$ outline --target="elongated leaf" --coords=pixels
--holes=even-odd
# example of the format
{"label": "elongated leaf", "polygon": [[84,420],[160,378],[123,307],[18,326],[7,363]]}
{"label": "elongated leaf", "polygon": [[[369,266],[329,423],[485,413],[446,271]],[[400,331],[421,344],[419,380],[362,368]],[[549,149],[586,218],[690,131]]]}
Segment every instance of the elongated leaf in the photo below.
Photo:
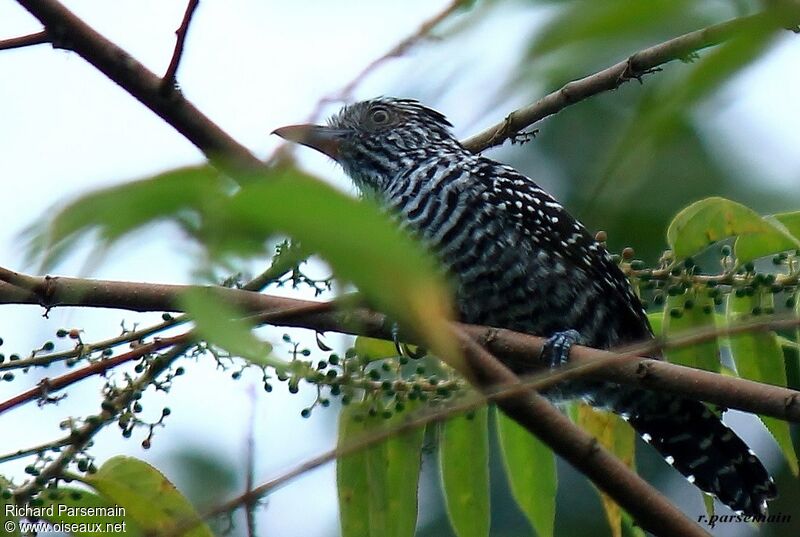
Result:
{"label": "elongated leaf", "polygon": [[765,221],[771,225],[772,229],[767,232],[738,236],[735,244],[734,251],[739,263],[744,263],[759,258],[788,250],[800,248],[800,212],[786,213],[764,217]]}
{"label": "elongated leaf", "polygon": [[712,197],[695,202],[678,213],[670,223],[667,233],[667,240],[677,259],[682,259],[698,253],[709,245],[730,236],[757,233],[769,233],[775,229],[756,213],[743,205],[720,197]]}
{"label": "elongated leaf", "polygon": [[212,212],[204,214],[204,236],[214,249],[225,250],[238,244],[260,242],[274,233],[285,233],[299,240],[307,249],[317,252],[331,264],[338,277],[352,281],[372,304],[388,314],[402,326],[410,328],[425,339],[431,350],[443,359],[458,360],[454,345],[450,340],[446,320],[452,316],[451,296],[435,261],[414,241],[400,230],[371,203],[350,198],[321,182],[297,171],[285,169],[275,171],[261,181],[252,182]]}
{"label": "elongated leaf", "polygon": [[[662,335],[666,337],[698,331],[715,326],[714,302],[704,290],[689,289],[684,294],[668,297],[663,316]],[[718,338],[709,341],[679,348],[665,349],[664,353],[667,360],[677,364],[716,372],[720,371],[720,350]]]}
{"label": "elongated leaf", "polygon": [[183,211],[196,208],[221,196],[226,182],[220,178],[219,172],[210,166],[197,166],[177,169],[149,178],[95,191],[80,198],[57,212],[53,218],[49,216],[54,211],[27,231],[31,238],[29,258],[42,257],[42,267],[48,268],[61,259],[79,236],[93,229],[99,230],[99,239],[103,245],[109,245],[123,236],[154,221],[175,217]]}
{"label": "elongated leaf", "polygon": [[[412,537],[415,531],[417,515],[417,494],[424,429],[420,428],[390,438],[380,444],[340,458],[337,462],[337,483],[339,494],[342,533],[344,537],[361,536]],[[358,441],[366,433],[388,427],[397,427],[408,415],[408,411],[387,419],[369,416],[364,405],[347,405],[340,414],[339,437],[338,442],[340,447]]]}
{"label": "elongated leaf", "polygon": [[497,426],[506,474],[513,496],[535,530],[538,537],[552,537],[554,529],[557,483],[555,460],[553,452],[544,444],[515,422],[501,413],[497,412]]}
{"label": "elongated leaf", "polygon": [[287,234],[299,240],[306,251],[317,252],[330,262],[339,278],[354,283],[373,305],[388,314],[404,328],[421,337],[436,354],[458,367],[458,357],[446,323],[453,311],[449,290],[436,262],[417,242],[401,231],[372,203],[358,201],[307,175],[290,168],[271,169],[251,174],[240,182],[245,185],[232,196],[225,179],[209,166],[171,171],[155,177],[88,194],[33,228],[32,250],[44,256],[46,264],[51,264],[80,236],[94,229],[99,230],[101,244],[106,246],[128,233],[156,220],[173,219],[204,243],[212,255],[263,255],[265,241],[276,234]]}
{"label": "elongated leaf", "polygon": [[100,467],[97,473],[86,478],[88,483],[112,504],[124,507],[126,517],[132,520],[146,534],[162,535],[173,532],[178,528],[193,522],[198,523],[191,529],[180,534],[187,537],[213,537],[211,530],[199,518],[191,503],[156,469],[143,461],[130,457],[118,456],[110,459]]}
{"label": "elongated leaf", "polygon": [[270,355],[272,347],[269,343],[259,340],[253,333],[251,324],[244,320],[245,315],[216,297],[210,292],[198,290],[188,292],[181,296],[181,305],[192,317],[199,336],[224,349],[232,355],[242,357],[255,364],[274,367],[279,371],[287,368],[287,363]]}
{"label": "elongated leaf", "polygon": [[777,16],[763,18],[741,31],[735,36],[711,50],[704,53],[700,60],[696,62],[686,78],[680,81],[679,85],[667,89],[671,90],[668,106],[674,110],[689,107],[709,94],[753,62],[763,56],[765,50],[784,29],[781,20]]}
{"label": "elongated leaf", "polygon": [[[786,353],[787,369],[787,386],[796,390],[800,389],[800,326],[793,331],[793,343],[798,346],[791,352]],[[793,294],[794,305],[793,312],[795,317],[800,318],[800,289]]]}
{"label": "elongated leaf", "polygon": [[[361,450],[337,459],[336,465],[338,500],[339,498],[340,524],[343,537],[370,537],[370,520],[368,516],[370,504],[369,482],[367,470],[367,450]],[[339,418],[338,443],[340,447],[361,437],[367,431],[367,422],[362,418],[366,410],[359,405],[352,404],[342,407]]]}
{"label": "elongated leaf", "polygon": [[484,537],[489,535],[490,525],[488,407],[484,407],[474,411],[471,418],[463,415],[451,418],[443,424],[439,447],[441,475],[448,514],[452,526],[458,537]]}
{"label": "elongated leaf", "polygon": [[[598,440],[601,445],[608,449],[629,467],[633,468],[635,448],[635,434],[632,428],[626,424],[623,420],[611,413],[596,410],[581,402],[578,409],[578,424]],[[613,499],[601,491],[599,491],[606,516],[610,525],[613,537],[622,537],[622,510]]]}
{"label": "elongated leaf", "polygon": [[[743,378],[780,386],[786,386],[787,380],[783,352],[774,332],[762,332],[758,331],[729,337],[732,356],[738,373]],[[746,295],[738,297],[733,292],[728,296],[727,310],[729,323],[734,324],[750,318],[754,308],[772,307],[772,294],[757,291],[751,296]],[[758,416],[775,439],[793,473],[798,476],[798,459],[793,446],[788,422],[767,416]]]}
{"label": "elongated leaf", "polygon": [[[46,514],[42,518],[51,523],[69,524],[72,530],[69,534],[81,537],[96,537],[115,533],[133,537],[144,536],[145,534],[133,518],[125,513],[125,509],[118,506],[104,497],[86,490],[68,487],[62,487],[54,490],[50,489],[40,496]],[[95,524],[101,525],[96,528]]]}
{"label": "elongated leaf", "polygon": [[651,0],[647,2],[629,2],[625,0],[606,0],[602,2],[573,2],[556,17],[547,24],[537,37],[531,51],[532,56],[539,56],[557,48],[577,43],[606,43],[612,39],[618,40],[625,37],[647,35],[655,29],[663,27],[667,21],[677,18],[685,12],[687,0]]}

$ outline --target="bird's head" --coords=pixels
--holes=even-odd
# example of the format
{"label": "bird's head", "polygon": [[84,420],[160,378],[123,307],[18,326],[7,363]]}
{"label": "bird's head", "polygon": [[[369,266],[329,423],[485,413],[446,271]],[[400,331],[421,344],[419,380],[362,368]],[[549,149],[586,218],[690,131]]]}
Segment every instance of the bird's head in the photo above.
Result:
{"label": "bird's head", "polygon": [[302,144],[324,153],[338,162],[362,190],[380,191],[397,175],[441,151],[464,150],[451,132],[452,126],[442,114],[414,100],[382,97],[346,106],[324,126],[307,124],[282,127],[272,132],[287,140]]}

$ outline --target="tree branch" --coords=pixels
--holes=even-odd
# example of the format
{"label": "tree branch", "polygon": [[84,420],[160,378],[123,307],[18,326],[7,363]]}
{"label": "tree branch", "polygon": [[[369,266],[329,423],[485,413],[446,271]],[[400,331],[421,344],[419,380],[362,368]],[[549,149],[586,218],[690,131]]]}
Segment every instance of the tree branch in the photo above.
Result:
{"label": "tree branch", "polygon": [[172,57],[169,65],[162,80],[161,90],[162,95],[166,95],[175,89],[176,81],[176,75],[183,53],[185,41],[192,18],[199,4],[199,0],[189,0],[181,23],[179,27],[176,31],[176,41]]}
{"label": "tree branch", "polygon": [[88,417],[81,426],[71,431],[69,437],[70,441],[68,445],[63,448],[55,459],[42,468],[36,478],[29,481],[13,491],[15,501],[18,505],[22,505],[46,483],[61,476],[64,470],[81,451],[85,449],[94,436],[115,418],[120,409],[124,408],[133,402],[137,394],[149,386],[158,376],[169,368],[175,360],[181,357],[189,345],[185,343],[181,343],[151,361],[142,375],[135,379],[127,389],[123,390],[118,394],[111,394],[103,401],[102,410],[99,414]]}
{"label": "tree branch", "polygon": [[201,112],[178,92],[171,92],[166,96],[161,93],[161,79],[125,51],[104,37],[55,0],[18,0],[18,2],[41,22],[49,35],[58,36],[64,47],[74,51],[137,99],[183,135],[199,149],[216,165],[229,170],[253,169],[264,165],[249,150],[237,142]]}
{"label": "tree branch", "polygon": [[[463,145],[472,152],[478,153],[492,147],[501,145],[535,123],[562,110],[566,107],[603,92],[616,89],[624,83],[634,79],[639,80],[645,74],[662,65],[675,60],[684,60],[695,52],[722,43],[743,32],[766,23],[778,25],[775,13],[770,11],[735,19],[691,32],[637,52],[626,59],[601,71],[569,83],[531,104],[512,112],[501,122],[463,141]],[[800,11],[785,6],[787,20],[783,23],[789,27],[800,23]]]}
{"label": "tree branch", "polygon": [[18,37],[0,40],[0,50],[7,50],[37,45],[51,42],[50,41],[50,37],[47,31],[42,31],[36,33]]}
{"label": "tree branch", "polygon": [[[287,472],[205,513],[202,520],[249,505],[288,481],[324,464],[383,442],[389,438],[431,423],[443,421],[456,414],[482,406],[488,400],[495,401],[503,411],[547,444],[556,453],[585,474],[632,515],[641,526],[656,535],[682,535],[703,536],[708,534],[683,514],[662,495],[601,445],[592,437],[574,424],[536,391],[545,387],[542,379],[525,384],[485,349],[479,346],[463,328],[455,324],[452,336],[458,341],[465,359],[466,369],[460,372],[473,379],[484,396],[456,402],[443,409],[425,410],[409,416],[407,420],[395,427],[374,431],[307,461]],[[198,524],[199,520],[186,520],[167,536],[178,535]],[[556,371],[555,375],[564,380]]]}
{"label": "tree branch", "polygon": [[[190,290],[202,290],[251,314],[254,322],[311,329],[320,332],[331,331],[391,339],[391,325],[383,315],[363,309],[337,310],[335,302],[318,302],[279,297],[238,289],[198,286],[153,284],[58,277],[36,278],[0,268],[0,292],[0,303],[39,304],[45,307],[70,306],[115,308],[136,311],[179,311],[179,296]],[[775,417],[800,423],[800,392],[789,389],[722,375],[641,357],[666,347],[687,346],[723,336],[749,332],[782,329],[800,325],[800,318],[770,318],[763,321],[746,323],[721,329],[709,329],[663,341],[653,341],[625,349],[622,354],[579,346],[572,347],[569,363],[576,367],[567,372],[570,378],[580,375],[656,390],[661,390],[731,408]],[[544,369],[538,358],[545,339],[497,328],[462,325],[470,336],[507,364],[525,364],[526,369]],[[14,282],[22,288],[11,286],[9,282]],[[564,379],[559,376],[553,383]]]}
{"label": "tree branch", "polygon": [[189,341],[191,331],[171,338],[159,338],[150,343],[141,345],[128,352],[110,358],[97,361],[83,368],[52,379],[44,377],[35,387],[4,401],[0,402],[0,415],[9,410],[30,401],[48,397],[54,392],[65,388],[80,381],[105,372],[120,365],[165,348]]}

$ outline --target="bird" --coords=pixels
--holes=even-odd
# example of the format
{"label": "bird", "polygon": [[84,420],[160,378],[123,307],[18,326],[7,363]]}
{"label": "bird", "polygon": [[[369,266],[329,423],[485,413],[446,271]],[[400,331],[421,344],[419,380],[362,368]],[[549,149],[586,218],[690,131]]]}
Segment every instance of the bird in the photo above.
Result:
{"label": "bird", "polygon": [[[442,113],[409,98],[380,97],[345,106],[324,125],[304,124],[281,127],[272,132],[285,139],[315,149],[339,163],[363,196],[374,199],[385,213],[432,252],[453,282],[459,319],[464,322],[507,329],[548,338],[542,358],[555,367],[568,361],[569,347],[575,343],[605,349],[654,338],[644,307],[624,274],[603,245],[555,199],[530,178],[511,167],[466,149],[453,134],[453,126]],[[622,386],[610,382],[572,380],[544,394],[555,401],[578,396],[596,407],[617,413],[696,487],[715,496],[739,515],[766,516],[768,501],[778,496],[774,481],[754,452],[703,403],[667,393]],[[505,364],[520,375],[531,371],[531,363],[518,362]]]}

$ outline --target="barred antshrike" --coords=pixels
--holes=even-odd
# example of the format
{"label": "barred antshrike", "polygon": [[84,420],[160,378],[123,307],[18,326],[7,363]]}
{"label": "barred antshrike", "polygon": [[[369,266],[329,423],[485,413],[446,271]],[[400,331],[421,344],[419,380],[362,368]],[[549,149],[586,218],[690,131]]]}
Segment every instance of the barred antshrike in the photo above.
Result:
{"label": "barred antshrike", "polygon": [[[602,349],[652,338],[652,331],[641,303],[622,272],[603,247],[560,204],[530,179],[512,168],[466,150],[451,133],[451,125],[443,115],[411,99],[380,98],[347,106],[325,126],[303,125],[283,127],[275,131],[280,137],[315,148],[336,160],[364,194],[375,198],[395,219],[434,252],[454,280],[461,321],[504,328],[549,337],[546,356],[555,366],[567,359],[570,345],[575,342]],[[776,486],[766,470],[745,443],[701,402],[662,393],[597,382],[573,381],[557,388],[558,395],[580,395],[592,404],[620,414],[677,469],[699,488],[712,494],[735,511],[753,515],[766,513],[766,500],[776,497]],[[508,363],[517,373],[525,373],[527,364]]]}

